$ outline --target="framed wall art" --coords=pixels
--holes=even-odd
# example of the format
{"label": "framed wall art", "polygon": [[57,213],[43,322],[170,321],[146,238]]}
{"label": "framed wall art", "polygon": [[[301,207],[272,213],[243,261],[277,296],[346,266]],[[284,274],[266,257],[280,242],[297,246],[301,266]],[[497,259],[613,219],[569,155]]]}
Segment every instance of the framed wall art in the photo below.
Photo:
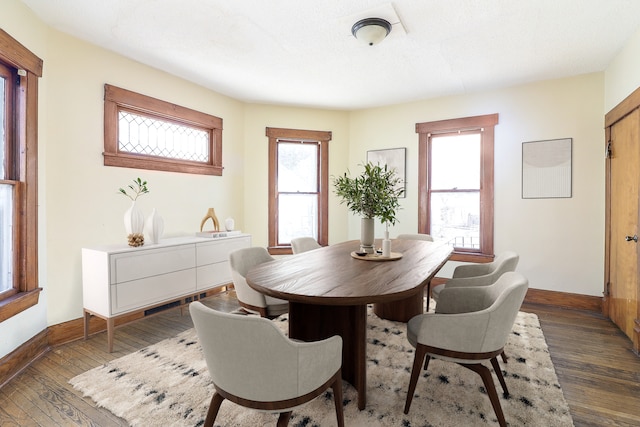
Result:
{"label": "framed wall art", "polygon": [[546,198],[572,198],[572,138],[558,139],[526,142],[522,142],[522,199]]}
{"label": "framed wall art", "polygon": [[367,151],[367,163],[379,164],[382,166],[387,165],[389,169],[394,169],[401,179],[400,187],[404,187],[405,190],[400,197],[405,199],[406,195],[406,186],[405,188],[406,178],[406,148],[395,148],[391,149],[372,150]]}

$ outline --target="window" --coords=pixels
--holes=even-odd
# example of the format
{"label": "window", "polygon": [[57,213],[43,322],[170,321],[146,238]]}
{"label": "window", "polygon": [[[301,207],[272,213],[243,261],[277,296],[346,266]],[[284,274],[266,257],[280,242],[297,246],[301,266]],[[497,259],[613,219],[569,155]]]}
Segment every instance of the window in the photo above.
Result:
{"label": "window", "polygon": [[105,88],[105,118],[104,165],[109,166],[117,166],[133,168],[222,176],[222,119],[210,115],[112,86],[107,84]]}
{"label": "window", "polygon": [[312,236],[322,245],[328,245],[328,143],[331,139],[331,132],[270,128],[266,128],[266,134],[269,139],[269,251],[273,254],[291,253],[291,239],[297,237]]}
{"label": "window", "polygon": [[42,61],[5,32],[0,29],[0,214],[0,322],[38,303],[39,294],[37,261],[38,245],[37,214],[37,119],[38,79],[42,74]]}
{"label": "window", "polygon": [[494,127],[498,122],[498,114],[415,124],[419,137],[419,232],[430,234],[437,240],[446,242],[454,248],[453,260],[477,262],[490,261],[493,257],[493,213]]}

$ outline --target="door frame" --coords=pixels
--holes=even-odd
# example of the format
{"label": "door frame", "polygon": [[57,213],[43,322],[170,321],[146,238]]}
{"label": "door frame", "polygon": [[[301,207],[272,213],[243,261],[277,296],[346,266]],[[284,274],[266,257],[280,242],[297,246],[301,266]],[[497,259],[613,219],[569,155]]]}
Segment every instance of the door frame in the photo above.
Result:
{"label": "door frame", "polygon": [[[605,161],[605,175],[606,179],[605,188],[605,249],[604,272],[604,286],[602,311],[605,316],[610,318],[610,295],[609,290],[611,274],[610,270],[611,212],[611,164],[608,154]],[[640,88],[638,88],[628,96],[605,115],[605,138],[604,145],[605,153],[608,153],[608,147],[611,137],[611,127],[632,112],[640,107]],[[636,354],[640,354],[640,304],[638,304],[634,321],[634,335],[631,339],[633,343],[633,350]]]}

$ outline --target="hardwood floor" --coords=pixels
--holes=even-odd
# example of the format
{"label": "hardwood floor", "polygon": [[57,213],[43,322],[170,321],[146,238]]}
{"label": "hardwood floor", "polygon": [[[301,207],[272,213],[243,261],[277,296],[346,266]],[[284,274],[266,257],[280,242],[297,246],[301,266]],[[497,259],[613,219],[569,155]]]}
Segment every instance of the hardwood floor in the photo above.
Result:
{"label": "hardwood floor", "polygon": [[[575,426],[640,426],[640,359],[631,350],[631,343],[613,323],[596,313],[573,310],[565,310],[541,305],[525,304],[522,310],[536,313],[539,317],[561,385],[571,410]],[[108,411],[96,407],[92,400],[84,398],[67,383],[69,379],[87,370],[172,336],[191,327],[192,323],[186,309],[184,314],[176,307],[117,328],[113,353],[107,353],[106,332],[93,335],[86,341],[80,340],[57,347],[40,358],[0,390],[0,426],[127,426],[125,422]],[[206,304],[221,310],[230,311],[238,307],[232,291],[201,300]]]}

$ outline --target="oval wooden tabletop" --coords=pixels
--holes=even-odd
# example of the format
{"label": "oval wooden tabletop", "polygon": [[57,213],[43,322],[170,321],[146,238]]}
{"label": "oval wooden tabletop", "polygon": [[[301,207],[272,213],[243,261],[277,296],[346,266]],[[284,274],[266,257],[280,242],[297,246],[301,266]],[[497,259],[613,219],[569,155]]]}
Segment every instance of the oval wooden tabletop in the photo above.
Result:
{"label": "oval wooden tabletop", "polygon": [[402,253],[402,258],[386,262],[369,262],[351,257],[351,252],[359,249],[360,242],[356,240],[339,243],[307,252],[281,258],[260,265],[250,270],[246,278],[249,285],[260,292],[278,298],[301,303],[331,305],[353,305],[391,301],[412,295],[428,283],[449,258],[452,251],[451,247],[441,243],[403,239],[396,239],[392,241],[392,251]]}

